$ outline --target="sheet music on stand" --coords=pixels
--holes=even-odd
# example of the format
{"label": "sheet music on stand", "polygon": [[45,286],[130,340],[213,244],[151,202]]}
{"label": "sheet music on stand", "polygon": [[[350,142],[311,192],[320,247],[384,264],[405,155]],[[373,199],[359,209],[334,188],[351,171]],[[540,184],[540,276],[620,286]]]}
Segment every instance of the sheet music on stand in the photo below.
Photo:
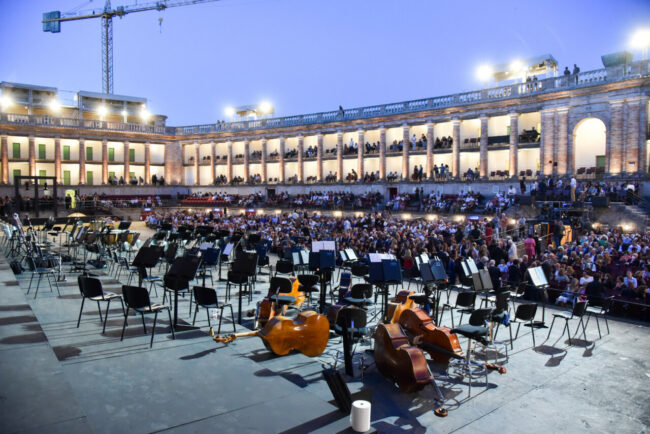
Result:
{"label": "sheet music on stand", "polygon": [[308,265],[309,263],[309,252],[303,249],[299,251],[301,263],[303,265]]}
{"label": "sheet music on stand", "polygon": [[548,282],[541,266],[529,268],[528,269],[532,282],[535,287],[540,288],[548,286]]}
{"label": "sheet music on stand", "polygon": [[336,249],[336,242],[334,241],[313,241],[312,244],[311,248],[311,252],[312,252],[316,253],[322,251],[320,250],[329,251],[335,251]]}
{"label": "sheet music on stand", "polygon": [[380,263],[384,260],[396,260],[396,258],[394,255],[386,253],[369,253],[368,256],[371,263]]}
{"label": "sheet music on stand", "polygon": [[530,326],[538,328],[546,328],[545,321],[545,309],[547,302],[547,297],[546,290],[549,286],[548,281],[541,266],[536,267],[528,268],[528,272],[530,276],[533,287],[537,290],[538,299],[541,293],[542,303],[542,321],[533,321],[532,325],[526,324],[526,326]]}
{"label": "sheet music on stand", "polygon": [[230,242],[228,243],[227,243],[224,249],[222,254],[225,256],[229,256],[231,253],[234,247],[234,243]]}
{"label": "sheet music on stand", "polygon": [[199,249],[201,251],[205,251],[210,248],[212,248],[214,247],[214,243],[212,242],[204,242],[200,244]]}
{"label": "sheet music on stand", "polygon": [[358,258],[356,254],[352,248],[348,248],[344,250],[347,256],[349,262],[354,262],[358,261]]}
{"label": "sheet music on stand", "polygon": [[479,271],[475,262],[473,259],[474,258],[468,258],[466,261],[467,264],[471,273],[471,274],[475,274],[479,272]]}

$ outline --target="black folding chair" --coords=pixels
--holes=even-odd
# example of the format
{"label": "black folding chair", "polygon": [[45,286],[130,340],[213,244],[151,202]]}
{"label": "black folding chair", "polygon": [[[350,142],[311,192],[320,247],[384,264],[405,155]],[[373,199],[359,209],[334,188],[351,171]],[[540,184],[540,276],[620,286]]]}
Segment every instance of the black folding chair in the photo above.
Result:
{"label": "black folding chair", "polygon": [[212,288],[198,286],[194,286],[193,289],[194,298],[196,305],[192,324],[194,325],[199,308],[202,307],[206,309],[208,322],[208,326],[211,327],[210,314],[210,309],[218,309],[221,311],[219,315],[219,323],[217,333],[219,335],[222,322],[225,307],[229,307],[231,312],[231,319],[233,326],[233,332],[236,332],[233,308],[231,303],[227,303],[219,302],[216,291]]}
{"label": "black folding chair", "polygon": [[154,313],[154,320],[150,345],[150,349],[152,346],[155,333],[155,329],[158,313],[163,310],[167,310],[173,339],[175,339],[175,335],[169,306],[151,303],[147,289],[142,287],[130,286],[124,285],[122,289],[124,300],[126,304],[126,310],[124,318],[124,322],[121,337],[122,341],[127,323],[129,309],[132,309],[136,312],[141,314],[144,333],[147,333],[144,315]]}
{"label": "black folding chair", "polygon": [[[100,279],[84,276],[78,276],[78,283],[82,299],[77,325],[79,329],[84,304],[86,299],[97,302],[99,316],[101,321],[103,322],[103,328],[102,333],[105,333],[106,324],[111,300],[118,299],[121,303],[123,315],[125,313],[124,304],[121,296],[111,292],[104,292],[102,286]],[[107,302],[105,317],[102,320],[102,316],[100,302]]]}

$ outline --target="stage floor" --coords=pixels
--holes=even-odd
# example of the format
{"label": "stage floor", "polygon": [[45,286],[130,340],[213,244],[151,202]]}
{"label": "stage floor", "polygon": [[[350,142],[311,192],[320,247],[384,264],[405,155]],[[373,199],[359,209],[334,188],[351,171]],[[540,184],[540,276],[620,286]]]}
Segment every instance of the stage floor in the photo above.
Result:
{"label": "stage floor", "polygon": [[[208,335],[205,310],[200,311],[197,320],[200,330],[181,332],[172,341],[166,314],[159,318],[153,349],[149,349],[150,334],[144,335],[140,319],[131,316],[125,339],[120,341],[123,317],[118,303],[111,303],[106,334],[102,335],[97,306],[86,302],[80,328],[75,328],[81,302],[75,274],[69,272],[58,296],[42,284],[37,299],[33,299],[34,287],[27,296],[30,272],[15,277],[4,257],[0,262],[1,297],[0,302],[0,375],[2,387],[0,406],[0,429],[3,433],[28,432],[68,433],[83,432],[237,432],[344,432],[349,425],[348,417],[338,411],[322,375],[323,368],[330,367],[342,345],[338,337],[332,338],[324,355],[311,359],[298,353],[279,358],[267,352],[259,338],[240,339],[228,345],[215,343]],[[447,398],[448,418],[435,417],[432,387],[418,393],[402,394],[371,365],[363,376],[345,377],[353,394],[372,398],[372,428],[378,432],[631,432],[646,432],[650,423],[648,390],[650,386],[650,333],[647,325],[610,320],[611,333],[600,339],[593,319],[587,329],[588,343],[578,336],[571,347],[561,335],[563,323],[557,323],[548,341],[544,330],[536,334],[537,348],[533,348],[529,329],[523,327],[506,364],[507,374],[490,373],[488,388],[481,377],[473,382],[471,399],[467,399],[467,382],[437,381]],[[268,274],[259,277],[254,302],[243,307],[247,312],[267,291]],[[122,285],[111,276],[101,276],[106,291],[120,292]],[[190,323],[188,299],[180,300],[179,317]],[[364,351],[372,348],[370,342],[356,346],[370,365],[373,357]],[[232,332],[232,323],[224,321],[222,332]],[[225,283],[216,284],[220,294],[224,294]],[[154,318],[146,318],[149,333]],[[500,330],[499,338],[507,338],[507,330]],[[441,322],[451,323],[447,313]],[[546,311],[548,323],[553,310]]]}

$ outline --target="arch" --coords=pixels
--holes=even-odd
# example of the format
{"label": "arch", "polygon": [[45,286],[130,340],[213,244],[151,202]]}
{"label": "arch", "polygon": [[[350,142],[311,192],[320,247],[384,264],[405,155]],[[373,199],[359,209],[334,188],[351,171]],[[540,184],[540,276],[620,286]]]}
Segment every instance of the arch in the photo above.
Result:
{"label": "arch", "polygon": [[606,168],[607,140],[607,130],[606,125],[601,118],[593,117],[588,117],[580,120],[574,127],[572,136],[573,140],[573,165],[576,173],[582,168],[588,168],[601,166]]}

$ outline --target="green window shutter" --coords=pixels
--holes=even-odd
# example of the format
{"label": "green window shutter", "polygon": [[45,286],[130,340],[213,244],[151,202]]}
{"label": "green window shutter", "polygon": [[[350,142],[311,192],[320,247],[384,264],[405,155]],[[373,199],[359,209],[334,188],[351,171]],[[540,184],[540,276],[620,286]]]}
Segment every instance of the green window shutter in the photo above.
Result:
{"label": "green window shutter", "polygon": [[129,149],[129,162],[135,162],[135,149]]}
{"label": "green window shutter", "polygon": [[92,161],[93,159],[93,148],[91,147],[86,147],[86,161]]}
{"label": "green window shutter", "polygon": [[135,172],[129,172],[129,180],[133,178],[136,178]]}
{"label": "green window shutter", "polygon": [[93,185],[93,172],[91,171],[87,171],[86,174],[86,184],[89,185]]}
{"label": "green window shutter", "polygon": [[70,160],[70,146],[63,146],[63,160]]}
{"label": "green window shutter", "polygon": [[38,158],[41,159],[46,159],[46,145],[44,144],[39,144],[38,147]]}
{"label": "green window shutter", "polygon": [[108,151],[108,161],[113,162],[115,158],[115,149],[113,148],[109,148]]}
{"label": "green window shutter", "polygon": [[15,178],[19,176],[21,176],[21,170],[19,169],[14,169],[13,171],[14,181],[15,183]]}
{"label": "green window shutter", "polygon": [[65,170],[64,172],[63,170],[63,184],[66,185],[70,185],[71,183],[71,173],[69,170]]}
{"label": "green window shutter", "polygon": [[[39,170],[39,176],[47,176],[47,174],[46,170]],[[44,180],[39,180],[39,184],[42,185],[43,185],[48,181]]]}
{"label": "green window shutter", "polygon": [[109,181],[113,179],[115,176],[115,172],[108,172],[108,177]]}
{"label": "green window shutter", "polygon": [[13,143],[13,149],[12,158],[16,159],[20,159],[21,157],[21,150],[20,143]]}

